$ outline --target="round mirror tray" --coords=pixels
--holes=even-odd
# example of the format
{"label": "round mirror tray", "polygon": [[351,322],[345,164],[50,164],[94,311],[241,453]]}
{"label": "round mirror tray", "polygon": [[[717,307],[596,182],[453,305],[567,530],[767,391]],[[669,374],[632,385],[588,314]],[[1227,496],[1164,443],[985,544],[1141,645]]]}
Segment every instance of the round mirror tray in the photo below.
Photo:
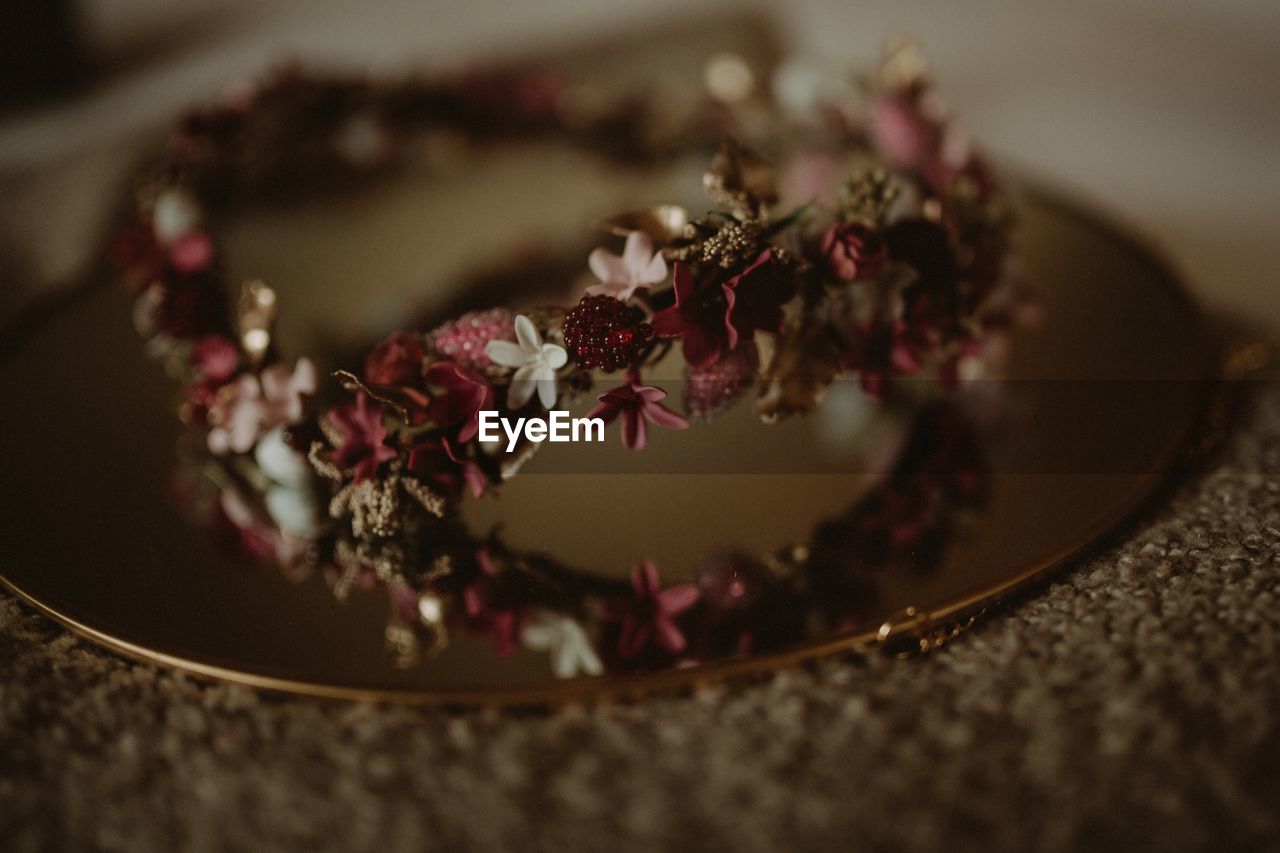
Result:
{"label": "round mirror tray", "polygon": [[[3,518],[0,571],[9,590],[71,630],[127,656],[219,679],[320,696],[454,704],[539,704],[590,698],[634,696],[766,672],[846,650],[926,648],[955,635],[995,603],[1078,558],[1148,502],[1171,479],[1204,429],[1218,386],[1216,353],[1180,283],[1140,245],[1051,193],[1024,188],[1016,243],[1024,275],[1039,297],[1038,319],[1011,336],[1003,379],[967,382],[952,392],[907,388],[896,405],[870,403],[855,382],[836,382],[817,413],[771,425],[761,423],[748,396],[717,420],[679,432],[656,431],[643,454],[626,451],[612,427],[603,444],[546,444],[494,498],[468,499],[461,514],[469,529],[498,541],[503,557],[625,594],[636,564],[651,560],[666,585],[693,585],[698,597],[676,617],[683,652],[660,659],[616,660],[617,637],[555,613],[516,608],[486,613],[459,606],[430,631],[381,587],[353,584],[325,565],[286,570],[247,550],[191,498],[189,450],[168,383],[130,328],[130,295],[117,286],[92,289],[7,347],[0,374],[11,408],[0,424]],[[229,231],[230,280],[263,277],[280,295],[286,355],[355,352],[391,329],[452,312],[454,293],[422,286],[424,275],[486,250],[476,233],[479,214],[464,201],[424,202],[413,179],[366,194],[252,214]],[[552,168],[545,187],[530,186],[530,203],[592,180]]]}

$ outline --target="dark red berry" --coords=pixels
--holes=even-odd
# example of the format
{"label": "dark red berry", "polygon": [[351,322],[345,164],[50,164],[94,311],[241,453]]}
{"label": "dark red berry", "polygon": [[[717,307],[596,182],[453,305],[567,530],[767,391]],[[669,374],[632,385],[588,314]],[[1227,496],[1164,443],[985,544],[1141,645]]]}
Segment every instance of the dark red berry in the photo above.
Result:
{"label": "dark red berry", "polygon": [[645,321],[642,310],[607,295],[583,296],[577,306],[567,313],[563,326],[563,333],[568,353],[580,367],[610,372],[631,366],[637,361],[653,334],[651,325]]}

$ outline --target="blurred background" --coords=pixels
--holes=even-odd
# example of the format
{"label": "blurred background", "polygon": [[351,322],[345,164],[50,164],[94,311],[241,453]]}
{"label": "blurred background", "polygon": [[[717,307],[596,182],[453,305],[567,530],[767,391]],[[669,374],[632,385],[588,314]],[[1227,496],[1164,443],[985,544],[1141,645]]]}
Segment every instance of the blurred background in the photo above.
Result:
{"label": "blurred background", "polygon": [[6,326],[37,298],[74,286],[88,275],[136,159],[185,105],[211,97],[236,79],[255,75],[285,59],[373,72],[452,67],[515,54],[551,52],[601,36],[619,36],[657,26],[715,27],[718,19],[751,15],[775,28],[785,50],[831,66],[855,66],[873,60],[886,36],[907,31],[920,39],[934,63],[944,96],[979,142],[995,156],[1076,193],[1138,229],[1179,266],[1205,304],[1269,324],[1280,321],[1274,252],[1280,233],[1280,170],[1272,160],[1280,134],[1280,4],[1272,0],[1074,0],[1007,2],[795,0],[750,5],[702,0],[561,0],[519,3],[466,0],[351,2],[344,0],[185,0],[8,0],[0,42],[0,326]]}

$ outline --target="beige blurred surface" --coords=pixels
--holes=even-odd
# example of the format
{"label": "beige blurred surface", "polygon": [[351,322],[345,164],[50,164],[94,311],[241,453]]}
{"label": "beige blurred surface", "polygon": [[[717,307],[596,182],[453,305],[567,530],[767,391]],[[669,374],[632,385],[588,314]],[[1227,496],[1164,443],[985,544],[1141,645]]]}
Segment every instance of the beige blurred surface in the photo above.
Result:
{"label": "beige blurred surface", "polygon": [[[1155,241],[1186,273],[1205,302],[1272,323],[1280,320],[1273,246],[1280,237],[1280,172],[1270,160],[1280,133],[1279,3],[1242,0],[1156,0],[999,3],[796,0],[754,5],[783,28],[794,51],[822,65],[866,63],[887,35],[907,30],[920,38],[935,61],[948,101],[986,148],[1115,211]],[[651,23],[703,11],[698,28],[744,5],[712,2],[577,0],[520,4],[455,0],[359,4],[330,0],[193,0],[182,5],[151,0],[87,0],[81,4],[86,42],[94,48],[99,69],[91,86],[71,97],[0,119],[0,320],[34,292],[75,281],[91,260],[104,220],[135,157],[181,107],[290,56],[330,65],[387,71],[413,66],[439,67],[573,43],[595,35],[639,30]]]}

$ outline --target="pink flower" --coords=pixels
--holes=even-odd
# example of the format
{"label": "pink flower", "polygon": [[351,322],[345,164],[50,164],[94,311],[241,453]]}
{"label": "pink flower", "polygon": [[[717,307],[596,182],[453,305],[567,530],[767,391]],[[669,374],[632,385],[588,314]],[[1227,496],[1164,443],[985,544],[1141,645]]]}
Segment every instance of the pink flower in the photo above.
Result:
{"label": "pink flower", "polygon": [[725,351],[736,348],[740,340],[749,338],[757,329],[776,334],[781,332],[785,318],[782,306],[794,296],[795,282],[780,275],[773,262],[773,249],[765,249],[746,269],[715,286],[714,279],[695,282],[687,265],[676,263],[673,278],[676,305],[657,312],[652,321],[654,332],[658,337],[682,337],[685,361],[693,368],[705,367],[717,361]]}
{"label": "pink flower", "polygon": [[846,223],[832,226],[823,236],[820,249],[824,262],[833,275],[841,281],[850,282],[872,278],[879,272],[886,258],[886,247],[876,228],[860,223]]}
{"label": "pink flower", "polygon": [[239,351],[235,344],[225,336],[214,334],[200,339],[192,348],[190,359],[200,374],[206,381],[219,384],[225,382],[232,376],[239,365],[240,357]]}
{"label": "pink flower", "polygon": [[637,289],[649,287],[664,280],[667,274],[666,264],[660,252],[655,252],[650,238],[642,232],[634,231],[627,236],[622,256],[616,255],[603,248],[597,248],[590,255],[588,261],[591,271],[603,282],[586,288],[587,295],[609,295],[621,301],[628,300]]}
{"label": "pink flower", "polygon": [[927,114],[919,98],[903,96],[879,98],[872,106],[870,126],[873,140],[878,150],[893,167],[924,171],[939,157],[943,137],[941,125],[936,118]]}
{"label": "pink flower", "polygon": [[753,385],[758,376],[759,368],[759,357],[757,345],[753,340],[745,340],[714,363],[703,367],[689,367],[684,390],[684,406],[686,411],[696,419],[707,420],[726,409]]}
{"label": "pink flower", "polygon": [[632,572],[633,599],[620,599],[605,603],[605,616],[609,619],[622,622],[617,651],[620,658],[627,660],[639,655],[651,641],[668,653],[674,655],[683,652],[687,645],[686,639],[674,620],[676,616],[692,607],[699,598],[698,588],[691,583],[662,589],[657,568],[653,562],[646,560],[636,565]]}
{"label": "pink flower", "polygon": [[454,436],[458,442],[468,442],[478,431],[478,411],[493,408],[494,394],[488,383],[471,375],[454,362],[442,361],[431,366],[426,372],[425,377],[428,385],[442,387],[443,393],[433,396],[427,407],[427,417],[438,425],[455,429]]}
{"label": "pink flower", "polygon": [[252,449],[260,436],[278,426],[295,422],[302,418],[304,410],[304,397],[313,394],[316,388],[316,373],[314,365],[303,357],[292,371],[282,363],[276,363],[256,374],[246,373],[221,388],[209,412],[209,421],[212,425],[207,440],[211,452],[221,455],[228,452],[245,453]]}
{"label": "pink flower", "polygon": [[366,394],[358,393],[354,405],[339,406],[330,411],[328,416],[334,425],[345,436],[343,444],[333,453],[333,462],[341,467],[354,469],[354,477],[357,482],[375,477],[378,466],[396,456],[396,451],[384,443],[388,433],[383,422],[382,407],[374,402]]}
{"label": "pink flower", "polygon": [[646,421],[671,429],[684,429],[688,427],[687,420],[669,409],[660,402],[667,397],[667,392],[657,387],[638,384],[638,377],[633,377],[628,383],[597,396],[601,404],[591,410],[587,417],[591,418],[600,417],[608,424],[621,415],[623,419],[622,434],[625,445],[631,450],[642,450],[646,442]]}
{"label": "pink flower", "polygon": [[169,246],[170,260],[177,271],[184,274],[192,274],[205,269],[210,265],[213,255],[213,248],[209,237],[201,230],[189,232],[178,238]]}
{"label": "pink flower", "polygon": [[393,386],[404,386],[415,385],[421,377],[425,350],[418,336],[402,333],[396,333],[374,347],[366,358],[364,366],[364,380],[371,384]]}
{"label": "pink flower", "polygon": [[493,364],[484,350],[490,341],[510,339],[514,334],[514,317],[508,310],[500,308],[470,312],[437,328],[428,334],[427,339],[438,354],[472,370],[481,370]]}

